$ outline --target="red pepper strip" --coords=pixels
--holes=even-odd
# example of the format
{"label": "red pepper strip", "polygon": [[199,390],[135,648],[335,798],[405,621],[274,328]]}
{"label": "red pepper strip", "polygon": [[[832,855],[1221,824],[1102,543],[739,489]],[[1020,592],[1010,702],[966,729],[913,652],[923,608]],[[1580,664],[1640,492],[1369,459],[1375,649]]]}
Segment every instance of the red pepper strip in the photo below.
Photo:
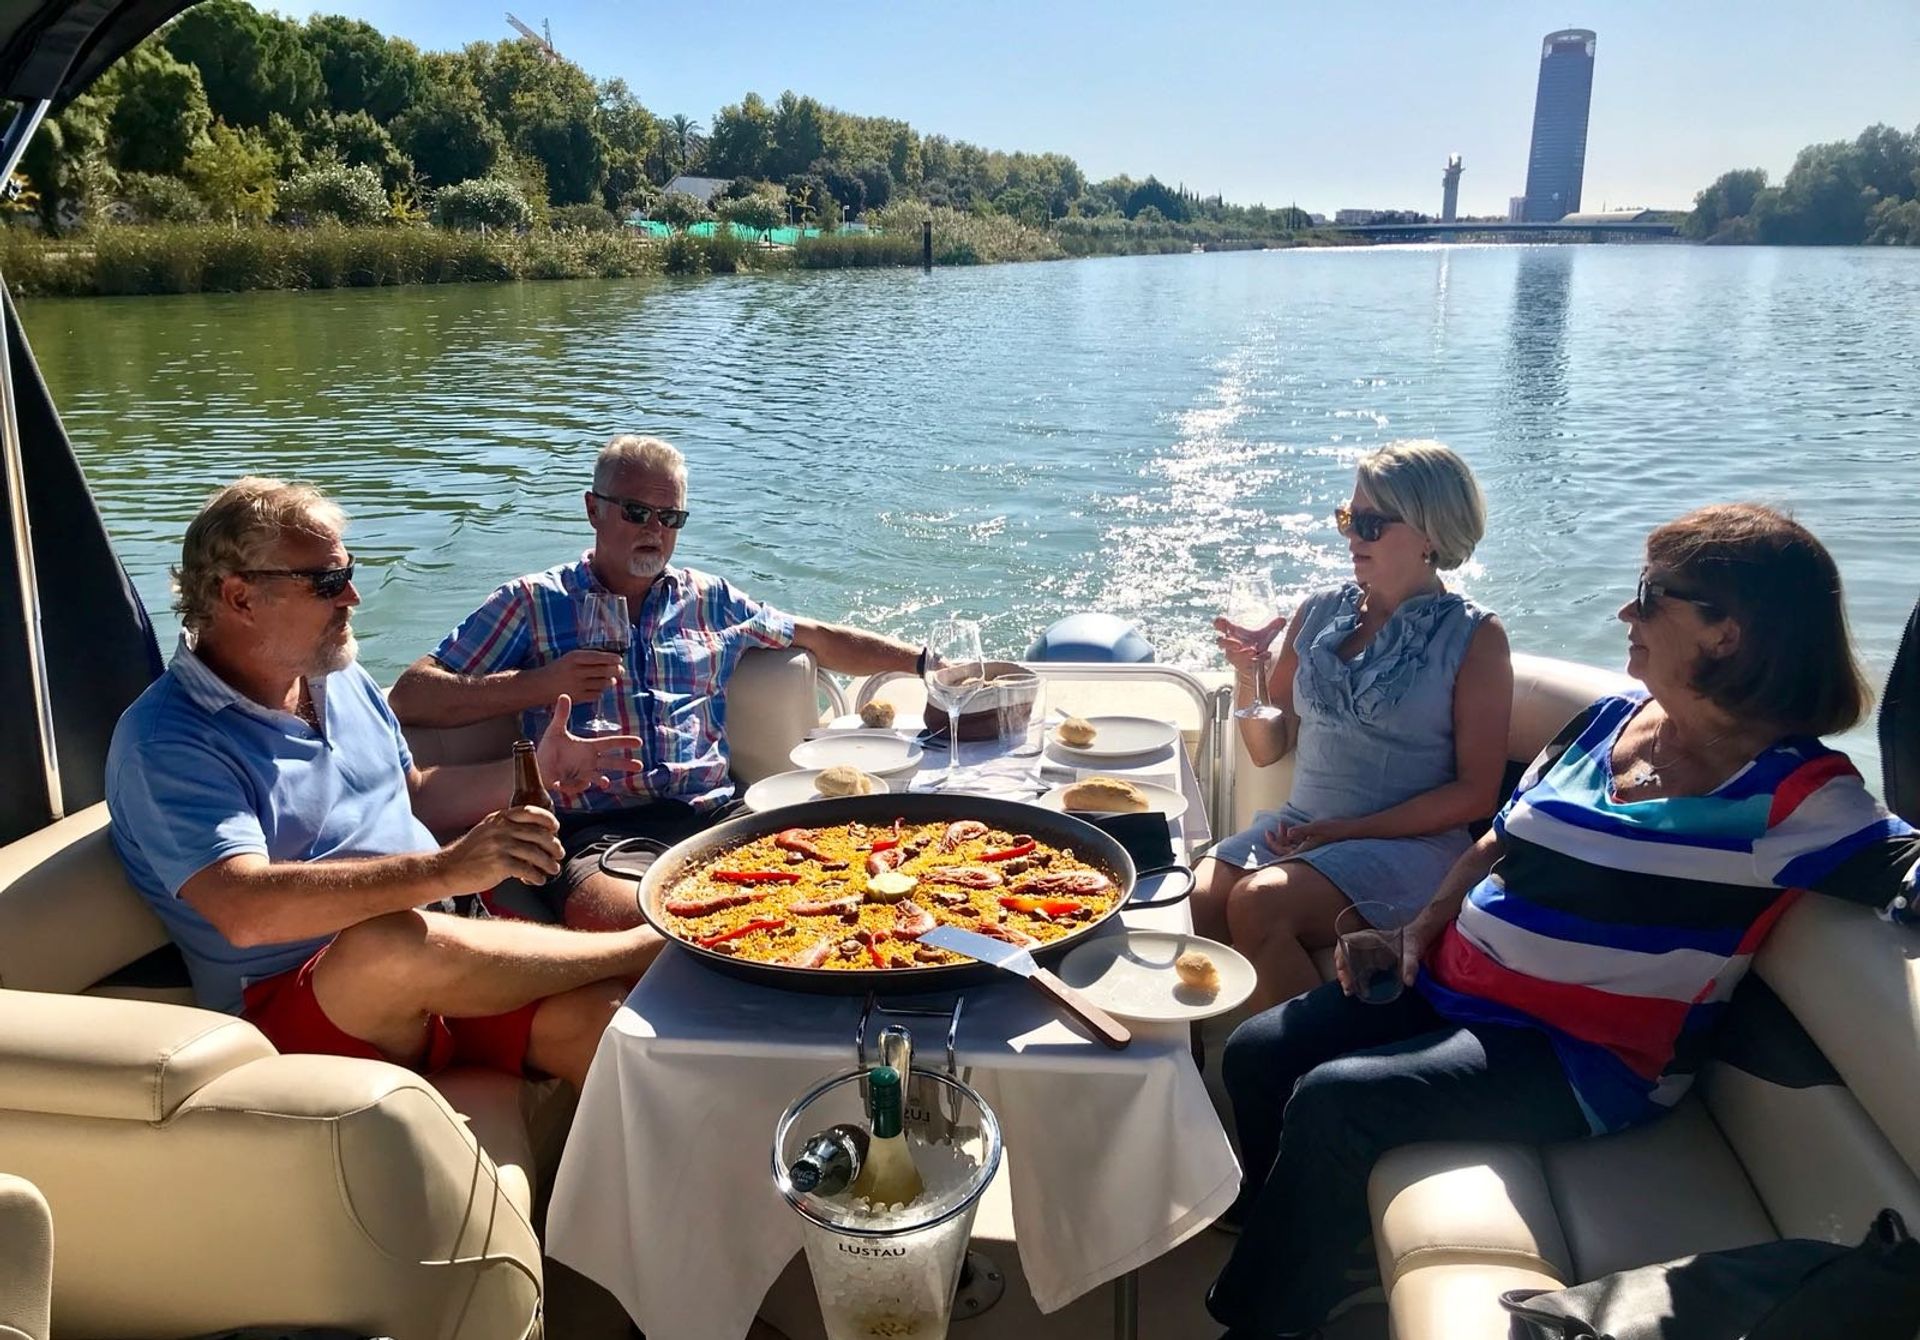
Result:
{"label": "red pepper strip", "polygon": [[898,846],[902,840],[902,831],[903,819],[897,818],[894,822],[892,836],[875,840],[868,849],[873,852],[878,852],[891,849]]}
{"label": "red pepper strip", "polygon": [[868,944],[867,951],[873,966],[884,968],[886,962],[884,957],[876,945]]}
{"label": "red pepper strip", "polygon": [[1034,840],[1027,841],[1005,849],[983,853],[979,859],[985,862],[997,862],[1013,859],[1033,852],[1038,845]]}
{"label": "red pepper strip", "polygon": [[711,871],[710,878],[717,882],[736,884],[789,883],[798,883],[802,877],[799,873],[790,871],[774,871],[755,870],[751,871]]}
{"label": "red pepper strip", "polygon": [[784,918],[772,918],[751,921],[735,929],[710,936],[700,938],[695,942],[702,947],[711,947],[722,942],[738,938],[759,930],[777,928],[786,924]]}
{"label": "red pepper strip", "polygon": [[1060,916],[1080,909],[1082,905],[1072,900],[1022,896],[1004,896],[997,900],[1000,905],[1009,910],[1026,913],[1041,911],[1050,916]]}

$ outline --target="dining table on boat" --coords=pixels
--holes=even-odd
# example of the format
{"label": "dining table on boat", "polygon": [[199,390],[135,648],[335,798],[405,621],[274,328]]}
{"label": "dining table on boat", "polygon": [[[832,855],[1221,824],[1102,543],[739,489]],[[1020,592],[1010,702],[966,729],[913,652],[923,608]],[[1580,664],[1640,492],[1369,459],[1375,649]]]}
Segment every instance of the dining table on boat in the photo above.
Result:
{"label": "dining table on boat", "polygon": [[[604,1033],[580,1099],[547,1211],[547,1254],[606,1287],[650,1340],[723,1340],[746,1335],[767,1292],[802,1246],[802,1223],[773,1184],[769,1155],[775,1123],[787,1105],[826,1075],[853,1069],[865,1003],[861,996],[804,994],[721,975],[670,945],[637,985]],[[949,1012],[956,995],[965,996],[954,1043],[957,1065],[1000,1119],[1017,1251],[1035,1305],[1048,1313],[1111,1281],[1129,1289],[1134,1271],[1197,1233],[1226,1209],[1239,1190],[1239,1167],[1192,1057],[1188,1024],[1132,1022],[1132,1045],[1117,1051],[1099,1045],[1036,992],[1011,979],[879,1003]],[[1102,764],[1103,773],[1176,783],[1189,800],[1185,816],[1169,820],[1171,844],[1183,858],[1210,839],[1201,790],[1185,750],[1176,744],[1150,757]],[[1005,795],[1024,773],[1042,785],[1075,773],[1051,748],[1026,766],[1003,747],[967,745],[961,755],[982,794]],[[1122,911],[1101,933],[1133,928],[1190,932],[1189,904]],[[947,1019],[914,1018],[917,1068],[944,1066]],[[912,790],[936,785],[944,761],[932,754]],[[899,1021],[883,1013],[872,1019],[869,1047],[882,1024]],[[1156,887],[1144,880],[1135,900],[1152,899]],[[1130,1306],[1116,1302],[1117,1316],[1130,1325]]]}

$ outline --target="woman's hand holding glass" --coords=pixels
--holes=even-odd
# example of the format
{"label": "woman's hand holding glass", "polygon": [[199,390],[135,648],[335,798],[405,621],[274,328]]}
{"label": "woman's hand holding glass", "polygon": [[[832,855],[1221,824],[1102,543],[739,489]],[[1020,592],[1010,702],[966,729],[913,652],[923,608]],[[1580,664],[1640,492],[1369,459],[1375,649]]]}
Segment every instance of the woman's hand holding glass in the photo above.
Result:
{"label": "woman's hand holding glass", "polygon": [[[1414,986],[1427,952],[1452,920],[1452,915],[1440,916],[1434,914],[1430,905],[1399,930],[1401,959],[1400,978],[1404,987]],[[1361,992],[1342,937],[1336,935],[1334,945],[1334,962],[1337,979],[1348,996],[1360,997]]]}
{"label": "woman's hand holding glass", "polygon": [[1212,624],[1218,636],[1217,644],[1238,677],[1251,682],[1253,704],[1236,710],[1234,716],[1242,718],[1269,719],[1282,714],[1270,702],[1267,680],[1271,664],[1271,647],[1287,624],[1287,616],[1275,613],[1263,624],[1247,626],[1225,616],[1217,617]]}

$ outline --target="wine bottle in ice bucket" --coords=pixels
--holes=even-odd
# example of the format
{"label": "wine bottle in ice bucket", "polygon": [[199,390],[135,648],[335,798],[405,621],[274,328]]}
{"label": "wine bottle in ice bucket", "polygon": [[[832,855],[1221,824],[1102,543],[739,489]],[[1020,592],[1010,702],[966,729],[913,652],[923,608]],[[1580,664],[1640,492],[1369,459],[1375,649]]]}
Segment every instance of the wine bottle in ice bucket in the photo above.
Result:
{"label": "wine bottle in ice bucket", "polygon": [[789,1179],[797,1190],[827,1196],[838,1194],[852,1184],[865,1163],[870,1141],[868,1131],[850,1123],[841,1123],[808,1137],[799,1154],[788,1168]]}
{"label": "wine bottle in ice bucket", "polygon": [[868,1110],[871,1132],[867,1153],[852,1184],[851,1194],[875,1206],[908,1204],[917,1199],[925,1188],[904,1135],[902,1086],[898,1070],[884,1065],[873,1068],[868,1075]]}

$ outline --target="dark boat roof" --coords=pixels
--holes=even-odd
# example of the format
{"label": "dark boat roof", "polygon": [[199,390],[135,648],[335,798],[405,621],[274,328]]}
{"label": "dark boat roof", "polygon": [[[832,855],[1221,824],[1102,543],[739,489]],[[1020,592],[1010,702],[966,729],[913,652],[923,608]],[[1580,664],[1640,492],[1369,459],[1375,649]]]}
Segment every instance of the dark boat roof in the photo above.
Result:
{"label": "dark boat roof", "polygon": [[21,103],[50,98],[56,109],[81,92],[112,63],[171,18],[191,6],[192,0],[0,0],[0,93]]}

